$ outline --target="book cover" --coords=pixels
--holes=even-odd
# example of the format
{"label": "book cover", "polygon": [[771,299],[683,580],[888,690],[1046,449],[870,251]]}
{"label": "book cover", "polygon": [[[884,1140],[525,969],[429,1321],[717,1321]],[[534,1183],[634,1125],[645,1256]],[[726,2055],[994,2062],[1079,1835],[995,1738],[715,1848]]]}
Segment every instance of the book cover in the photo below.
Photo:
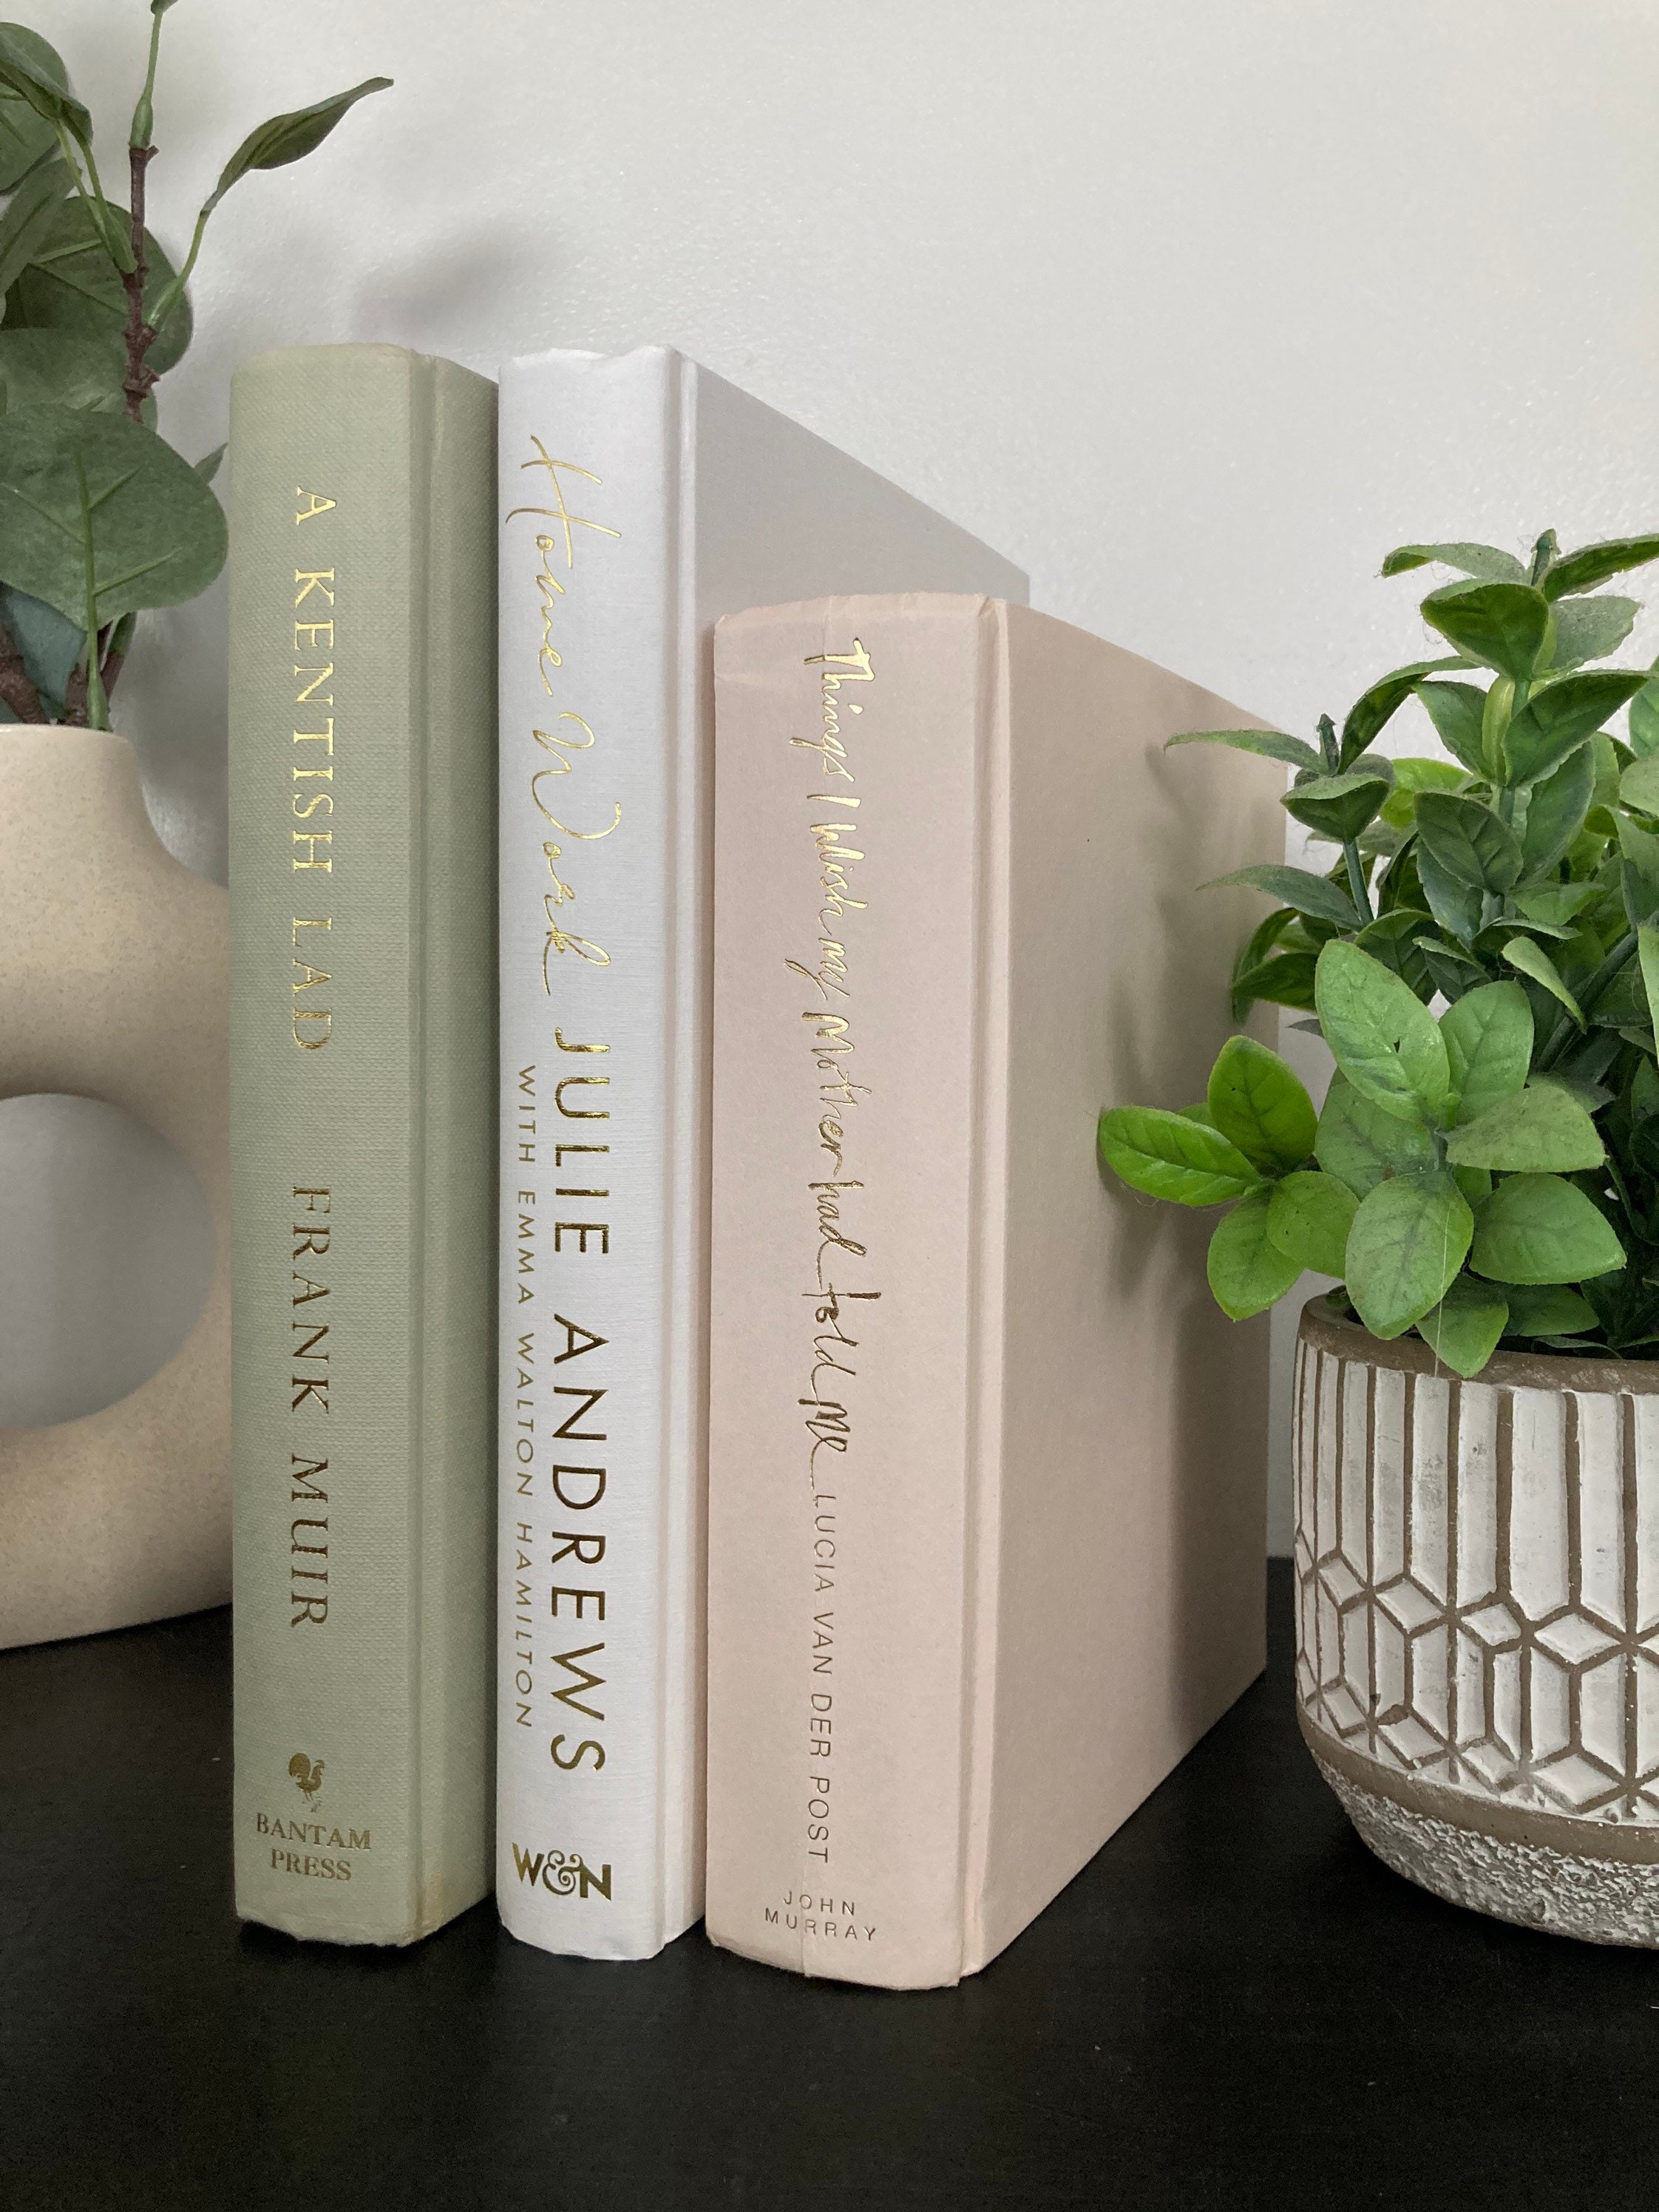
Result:
{"label": "book cover", "polygon": [[235,374],[230,443],[233,1335],[236,1899],[239,1913],[298,1935],[347,1942],[406,1943],[478,1899],[490,1881],[493,1472],[494,386],[450,363],[379,345],[276,351]]}
{"label": "book cover", "polygon": [[719,614],[781,593],[919,586],[1025,596],[1020,572],[907,495],[696,363],[659,347],[615,356],[562,351],[508,364],[501,380],[501,1360],[497,1897],[508,1930],[543,1948],[611,1959],[647,1958],[696,1921],[703,1908],[703,1717],[713,624]]}
{"label": "book cover", "polygon": [[1210,1061],[1229,1029],[1229,972],[1249,895],[1190,890],[1245,861],[1277,832],[1275,800],[1242,759],[1164,753],[1173,732],[1250,720],[1192,684],[1054,619],[983,598],[841,598],[741,613],[719,627],[710,1461],[708,1933],[716,1943],[799,1972],[893,1987],[946,1985],[986,1965],[1065,1884],[1261,1669],[1264,1632],[1266,1320],[1236,1328],[1210,1303],[1200,1262],[1206,1223],[1155,1212],[1104,1184],[1093,1141],[1102,1105],[1145,1095],[1202,1097]]}

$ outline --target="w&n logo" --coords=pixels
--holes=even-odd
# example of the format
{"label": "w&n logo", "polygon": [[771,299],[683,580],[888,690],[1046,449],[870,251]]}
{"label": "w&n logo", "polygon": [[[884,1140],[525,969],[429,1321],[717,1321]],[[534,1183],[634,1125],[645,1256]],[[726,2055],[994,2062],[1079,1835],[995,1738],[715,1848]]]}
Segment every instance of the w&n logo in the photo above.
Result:
{"label": "w&n logo", "polygon": [[553,1893],[586,1899],[592,1890],[609,1901],[611,1895],[611,1865],[607,1862],[598,1871],[589,1867],[579,1854],[552,1851],[531,1853],[515,1842],[510,1845],[519,1881],[532,1886],[538,1884]]}

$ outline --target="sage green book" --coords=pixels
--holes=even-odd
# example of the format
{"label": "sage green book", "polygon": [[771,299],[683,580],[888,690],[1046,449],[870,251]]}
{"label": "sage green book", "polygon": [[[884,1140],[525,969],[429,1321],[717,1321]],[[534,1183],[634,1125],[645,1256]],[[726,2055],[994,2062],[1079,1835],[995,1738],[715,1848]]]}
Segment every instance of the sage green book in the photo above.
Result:
{"label": "sage green book", "polygon": [[308,1938],[378,1944],[412,1942],[476,1901],[490,1887],[493,1486],[495,386],[452,363],[374,344],[280,350],[250,361],[234,378],[231,429],[231,831],[236,1907],[239,1914]]}

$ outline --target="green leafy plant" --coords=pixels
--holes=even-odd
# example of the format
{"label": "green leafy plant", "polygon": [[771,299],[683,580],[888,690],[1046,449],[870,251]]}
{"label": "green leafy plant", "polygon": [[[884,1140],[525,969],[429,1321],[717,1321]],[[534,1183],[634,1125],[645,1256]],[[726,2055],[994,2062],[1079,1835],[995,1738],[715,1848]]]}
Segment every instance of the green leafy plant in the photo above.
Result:
{"label": "green leafy plant", "polygon": [[201,210],[184,261],[177,267],[145,226],[145,200],[162,21],[175,0],[151,0],[148,68],[129,131],[127,205],[109,199],[98,167],[89,113],[72,93],[61,57],[34,31],[0,22],[0,720],[108,727],[108,697],[126,656],[138,613],[192,599],[218,575],[227,551],[224,516],[210,487],[221,453],[187,463],[156,431],[154,387],[188,347],[193,325],[187,288],[212,214],[230,188],[252,170],[281,167],[314,150],[356,100],[390,84],[380,77],[258,126],[232,155]]}
{"label": "green leafy plant", "polygon": [[[1436,564],[1455,574],[1421,601],[1422,617],[1451,651],[1390,672],[1369,687],[1338,728],[1322,716],[1316,744],[1275,731],[1196,731],[1171,741],[1229,745],[1291,767],[1286,811],[1339,855],[1327,873],[1272,863],[1227,876],[1275,902],[1240,954],[1232,978],[1235,1019],[1258,1001],[1304,1011],[1337,1063],[1322,1112],[1285,1060],[1246,1035],[1231,1037],[1218,1058],[1205,1102],[1180,1110],[1119,1106],[1101,1115],[1097,1145],[1103,1162],[1134,1189],[1191,1206],[1226,1206],[1209,1245],[1208,1281],[1222,1310],[1239,1320],[1273,1304],[1308,1268],[1334,1277],[1363,1326],[1384,1340],[1415,1329],[1456,1373],[1477,1375],[1500,1343],[1652,1358],[1659,1350],[1659,672],[1599,665],[1633,628],[1638,603],[1597,587],[1659,556],[1659,533],[1563,551],[1547,531],[1527,562],[1480,544],[1408,544],[1387,556],[1385,577]],[[1372,748],[1390,718],[1413,696],[1422,701],[1446,756],[1389,759]],[[1625,738],[1603,726],[1627,705]]]}

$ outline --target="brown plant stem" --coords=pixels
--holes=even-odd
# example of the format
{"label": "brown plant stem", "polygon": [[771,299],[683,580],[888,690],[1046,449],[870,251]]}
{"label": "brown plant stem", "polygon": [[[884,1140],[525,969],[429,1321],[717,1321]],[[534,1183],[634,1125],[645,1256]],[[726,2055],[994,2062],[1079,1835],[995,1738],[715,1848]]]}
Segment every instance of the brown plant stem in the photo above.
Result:
{"label": "brown plant stem", "polygon": [[135,423],[142,421],[143,406],[159,377],[148,367],[145,357],[157,334],[144,317],[146,169],[156,149],[151,145],[130,147],[131,248],[134,269],[121,273],[129,309],[124,331],[126,365],[123,383],[126,414]]}
{"label": "brown plant stem", "polygon": [[27,677],[19,650],[4,625],[0,623],[0,696],[18,720],[26,723],[43,724],[46,719],[38,690]]}

